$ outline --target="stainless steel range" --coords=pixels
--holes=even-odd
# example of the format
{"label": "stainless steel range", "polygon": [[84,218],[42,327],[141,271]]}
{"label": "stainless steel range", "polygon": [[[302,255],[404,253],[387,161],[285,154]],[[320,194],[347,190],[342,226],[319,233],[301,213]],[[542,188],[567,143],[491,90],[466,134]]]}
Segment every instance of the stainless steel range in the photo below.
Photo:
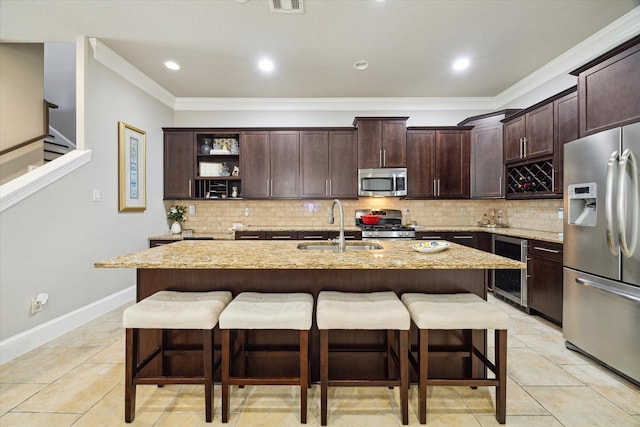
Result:
{"label": "stainless steel range", "polygon": [[[355,211],[355,224],[362,229],[362,240],[379,239],[410,240],[415,239],[415,229],[402,225],[402,211],[393,209],[381,209],[377,210],[367,209],[364,209]],[[373,225],[363,224],[362,215],[379,215],[380,217],[377,224]]]}

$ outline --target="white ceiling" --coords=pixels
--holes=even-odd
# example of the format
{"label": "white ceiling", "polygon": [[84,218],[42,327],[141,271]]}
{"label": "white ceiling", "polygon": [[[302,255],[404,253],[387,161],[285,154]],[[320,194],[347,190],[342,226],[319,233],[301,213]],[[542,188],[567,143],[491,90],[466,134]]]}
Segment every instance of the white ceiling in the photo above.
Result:
{"label": "white ceiling", "polygon": [[[0,42],[74,42],[78,36],[95,37],[176,97],[251,98],[462,97],[495,97],[552,60],[640,5],[638,0],[304,0],[304,14],[273,14],[266,0],[249,0],[244,3],[230,0],[0,0]],[[276,69],[266,76],[257,70],[256,63],[261,56],[269,56],[276,62]],[[464,73],[452,73],[451,62],[464,54],[472,60],[472,66]],[[180,72],[168,71],[162,64],[170,58],[182,65]],[[367,71],[355,71],[353,63],[362,58],[371,64]]]}

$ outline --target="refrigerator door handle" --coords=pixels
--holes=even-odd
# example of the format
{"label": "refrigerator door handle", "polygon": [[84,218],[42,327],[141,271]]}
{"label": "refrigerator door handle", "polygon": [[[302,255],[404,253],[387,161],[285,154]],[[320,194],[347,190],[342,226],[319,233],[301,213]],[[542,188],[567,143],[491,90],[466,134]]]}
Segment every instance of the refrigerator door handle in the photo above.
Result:
{"label": "refrigerator door handle", "polygon": [[619,155],[618,151],[612,152],[608,161],[607,168],[605,192],[605,215],[606,227],[605,231],[607,243],[610,251],[612,255],[617,256],[619,255],[618,246],[614,240],[613,229],[613,220],[614,216],[613,207],[613,189],[615,182],[615,176]]}
{"label": "refrigerator door handle", "polygon": [[581,285],[589,287],[602,292],[607,293],[613,294],[619,297],[630,300],[636,302],[640,302],[640,298],[616,290],[604,285],[597,283],[581,278],[575,278],[575,282]]}
{"label": "refrigerator door handle", "polygon": [[[630,149],[626,149],[620,157],[618,179],[618,190],[617,211],[619,243],[621,252],[628,258],[632,257],[637,245],[638,234],[639,208],[639,189],[637,165],[635,157]],[[631,192],[633,211],[630,225],[632,229],[631,232],[631,243],[627,244],[626,228],[627,224],[626,197],[627,193],[626,188],[626,175],[627,165],[630,166],[632,188]]]}

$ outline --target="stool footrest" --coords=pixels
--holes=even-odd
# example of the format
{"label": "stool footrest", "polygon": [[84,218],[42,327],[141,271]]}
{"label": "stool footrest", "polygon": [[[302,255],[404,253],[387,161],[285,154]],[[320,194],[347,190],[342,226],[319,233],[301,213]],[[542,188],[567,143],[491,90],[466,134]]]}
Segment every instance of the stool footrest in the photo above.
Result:
{"label": "stool footrest", "polygon": [[233,377],[229,377],[229,384],[232,385],[300,385],[301,381],[299,377],[274,377],[268,378],[264,377],[245,377],[239,378]]}
{"label": "stool footrest", "polygon": [[205,377],[182,377],[160,376],[158,377],[137,377],[133,379],[133,383],[139,385],[152,385],[161,383],[166,384],[205,384]]}
{"label": "stool footrest", "polygon": [[469,386],[498,386],[500,382],[496,379],[471,379],[468,378],[464,379],[427,379],[426,382],[427,385],[440,386],[458,386],[462,385]]}
{"label": "stool footrest", "polygon": [[394,386],[400,386],[401,384],[400,380],[391,380],[385,379],[375,380],[339,379],[328,380],[328,386],[347,387],[376,387],[385,386],[389,387]]}

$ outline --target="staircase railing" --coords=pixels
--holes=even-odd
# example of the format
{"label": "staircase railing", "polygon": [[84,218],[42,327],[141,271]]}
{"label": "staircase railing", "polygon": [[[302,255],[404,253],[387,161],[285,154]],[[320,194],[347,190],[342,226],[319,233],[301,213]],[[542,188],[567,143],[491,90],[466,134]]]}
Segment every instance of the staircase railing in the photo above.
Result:
{"label": "staircase railing", "polygon": [[35,137],[11,147],[5,149],[0,152],[0,156],[4,155],[34,143],[38,142],[42,140],[48,136],[49,128],[49,110],[59,108],[59,106],[45,100],[43,101],[44,115],[43,134]]}

